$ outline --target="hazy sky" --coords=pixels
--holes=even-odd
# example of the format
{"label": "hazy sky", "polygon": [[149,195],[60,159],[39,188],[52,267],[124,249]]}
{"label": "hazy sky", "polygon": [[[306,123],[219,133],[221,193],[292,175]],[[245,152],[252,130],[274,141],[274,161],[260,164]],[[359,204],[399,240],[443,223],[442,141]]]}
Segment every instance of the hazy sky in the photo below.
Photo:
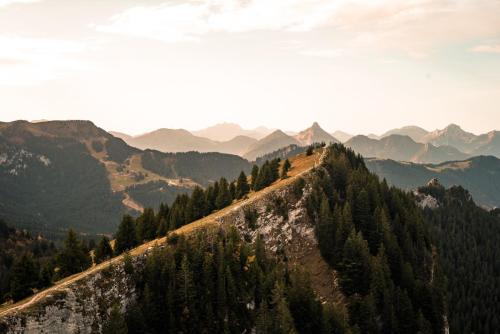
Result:
{"label": "hazy sky", "polygon": [[340,129],[354,133],[381,132],[400,125],[417,124],[430,130],[455,122],[476,133],[500,128],[500,0],[468,0],[453,1],[437,0],[195,0],[191,1],[75,0],[0,0],[0,120],[29,119],[90,119],[103,128],[136,134],[161,127],[196,129],[224,121],[240,123],[244,127],[266,126],[298,131],[316,120],[329,131]]}

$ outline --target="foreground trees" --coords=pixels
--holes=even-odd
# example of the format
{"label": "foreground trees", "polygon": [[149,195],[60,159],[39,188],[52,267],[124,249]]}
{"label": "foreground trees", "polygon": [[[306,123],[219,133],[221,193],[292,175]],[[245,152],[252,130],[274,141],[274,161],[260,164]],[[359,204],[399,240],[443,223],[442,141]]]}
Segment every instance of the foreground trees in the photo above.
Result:
{"label": "foreground trees", "polygon": [[[168,332],[199,333],[241,333],[254,331],[258,333],[318,333],[347,332],[347,326],[344,313],[330,308],[324,308],[312,290],[308,276],[304,273],[291,268],[287,268],[287,264],[267,254],[260,239],[252,243],[245,242],[235,230],[202,232],[188,238],[181,236],[172,244],[164,249],[155,249],[147,259],[145,267],[134,273],[138,297],[137,303],[130,306],[125,314],[126,324],[128,333],[161,333]],[[104,328],[116,328],[124,332],[123,324],[114,310]]]}
{"label": "foreground trees", "polygon": [[315,171],[312,183],[312,190],[307,199],[307,212],[316,225],[316,233],[321,253],[325,259],[340,275],[340,287],[347,298],[351,326],[363,333],[442,333],[444,328],[445,300],[445,280],[431,245],[431,234],[413,197],[397,189],[388,187],[385,181],[381,182],[365,168],[363,159],[341,145],[335,144],[329,147],[323,166]]}

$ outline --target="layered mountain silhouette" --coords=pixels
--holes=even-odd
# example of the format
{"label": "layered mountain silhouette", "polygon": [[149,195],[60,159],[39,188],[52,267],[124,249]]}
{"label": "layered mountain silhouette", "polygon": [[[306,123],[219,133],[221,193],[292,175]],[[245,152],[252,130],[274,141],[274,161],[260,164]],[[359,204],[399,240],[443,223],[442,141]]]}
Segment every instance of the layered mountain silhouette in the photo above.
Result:
{"label": "layered mountain silhouette", "polygon": [[302,145],[299,141],[293,137],[288,135],[281,130],[277,130],[255,143],[251,145],[243,156],[245,159],[252,161],[259,157],[271,152],[275,151],[286,146],[293,145]]}
{"label": "layered mountain silhouette", "polygon": [[406,126],[404,127],[390,130],[380,136],[380,138],[389,137],[387,136],[396,135],[407,136],[409,137],[416,142],[422,142],[423,138],[429,133],[428,131],[420,127],[416,126]]}
{"label": "layered mountain silhouette", "polygon": [[417,143],[408,136],[396,135],[390,135],[379,140],[360,135],[352,138],[344,144],[358,153],[366,157],[386,158],[396,160],[420,163],[436,163],[453,160],[465,159],[469,156],[450,146],[441,146],[437,147],[430,144]]}
{"label": "layered mountain silhouette", "polygon": [[256,139],[260,139],[274,131],[263,126],[248,130],[243,128],[239,125],[234,123],[221,123],[210,127],[192,132],[195,136],[204,137],[212,140],[221,142],[228,141],[238,136],[242,136],[249,137]]}
{"label": "layered mountain silhouette", "polygon": [[492,156],[481,156],[459,161],[447,162],[440,164],[424,164],[406,163],[385,159],[365,159],[367,167],[382,178],[384,178],[391,184],[401,188],[410,190],[426,184],[430,180],[434,178],[438,179],[440,183],[447,187],[455,185],[460,185],[469,190],[476,202],[484,206],[492,208],[500,207],[500,160]]}
{"label": "layered mountain silhouette", "polygon": [[[295,135],[278,130],[273,131],[259,139],[257,133],[261,134],[266,133],[268,129],[260,127],[254,130],[244,130],[236,124],[229,123],[225,123],[192,133],[183,129],[159,129],[149,133],[133,137],[119,132],[112,132],[125,141],[130,145],[142,149],[152,149],[164,152],[186,152],[190,151],[207,152],[218,152],[239,155],[251,161],[259,157],[290,145],[307,146],[313,143],[335,143],[339,141],[323,129],[322,129],[316,121],[312,126]],[[212,138],[226,139],[228,136],[235,134],[237,135],[229,140],[221,141],[213,140]],[[202,137],[201,134],[212,137],[210,138]]]}

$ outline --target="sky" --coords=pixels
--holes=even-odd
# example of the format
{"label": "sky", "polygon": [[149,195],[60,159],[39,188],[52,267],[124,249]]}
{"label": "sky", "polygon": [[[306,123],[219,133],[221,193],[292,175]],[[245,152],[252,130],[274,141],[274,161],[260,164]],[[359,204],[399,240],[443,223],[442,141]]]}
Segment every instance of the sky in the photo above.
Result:
{"label": "sky", "polygon": [[194,130],[222,122],[235,122],[246,128],[261,126],[298,131],[316,121],[328,131],[343,130],[352,133],[381,133],[391,128],[412,124],[431,130],[455,123],[472,132],[480,133],[500,128],[500,0],[231,0],[147,0],[0,0],[0,120],[89,119],[105,129],[137,134],[160,128],[183,128]]}

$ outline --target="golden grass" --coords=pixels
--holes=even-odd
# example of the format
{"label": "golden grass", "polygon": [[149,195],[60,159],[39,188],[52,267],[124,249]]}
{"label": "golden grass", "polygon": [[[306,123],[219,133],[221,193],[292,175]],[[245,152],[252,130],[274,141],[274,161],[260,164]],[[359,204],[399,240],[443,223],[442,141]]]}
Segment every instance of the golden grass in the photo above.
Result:
{"label": "golden grass", "polygon": [[[308,156],[301,154],[289,159],[292,165],[288,173],[289,177],[285,179],[277,181],[271,185],[257,192],[249,192],[248,198],[233,202],[230,206],[215,212],[194,222],[183,226],[169,233],[169,234],[189,234],[201,229],[205,229],[218,226],[218,218],[223,217],[232,211],[237,210],[243,205],[251,203],[276,190],[292,183],[299,177],[314,167],[318,162],[324,149],[319,149],[313,155]],[[0,317],[10,312],[27,307],[46,296],[65,289],[69,285],[90,275],[106,268],[121,261],[124,255],[120,255],[90,268],[85,271],[65,278],[56,282],[53,286],[43,290],[34,295],[27,298],[14,304],[8,305],[4,305],[0,307]],[[138,256],[158,245],[166,244],[167,237],[162,237],[143,244],[131,250],[129,254],[133,256]]]}

